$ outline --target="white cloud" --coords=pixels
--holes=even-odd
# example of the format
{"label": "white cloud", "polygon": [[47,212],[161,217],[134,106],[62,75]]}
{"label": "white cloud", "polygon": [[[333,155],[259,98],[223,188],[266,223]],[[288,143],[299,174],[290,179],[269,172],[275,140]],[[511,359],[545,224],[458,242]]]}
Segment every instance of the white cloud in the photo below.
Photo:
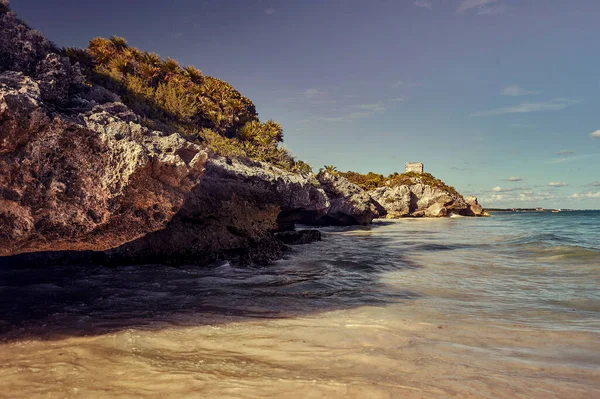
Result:
{"label": "white cloud", "polygon": [[554,196],[550,194],[546,193],[545,193],[523,192],[525,193],[519,193],[518,197],[516,198],[520,201],[525,202],[536,202],[548,200],[554,198]]}
{"label": "white cloud", "polygon": [[480,203],[484,204],[495,203],[502,203],[506,206],[514,206],[515,202],[528,202],[532,204],[538,203],[544,201],[556,199],[555,193],[543,192],[524,191],[517,193],[507,193],[503,191],[502,192],[480,197]]}
{"label": "white cloud", "polygon": [[575,193],[571,195],[570,196],[569,198],[575,199],[594,198],[600,198],[600,191],[594,192],[590,192],[592,191],[585,193]]}
{"label": "white cloud", "polygon": [[432,9],[432,4],[431,0],[416,0],[414,4],[416,5],[414,6],[420,7]]}
{"label": "white cloud", "polygon": [[485,196],[480,199],[481,202],[484,203],[492,203],[504,201],[506,198],[506,196],[501,194],[494,194],[496,195]]}
{"label": "white cloud", "polygon": [[495,5],[491,6],[484,6],[480,7],[477,13],[479,15],[495,15],[500,14],[504,12],[504,7]]}
{"label": "white cloud", "polygon": [[311,88],[304,91],[304,95],[305,97],[310,99],[319,98],[324,96],[328,94],[315,88]]}
{"label": "white cloud", "polygon": [[592,138],[600,138],[600,130],[597,130],[593,132],[590,134],[591,139]]}
{"label": "white cloud", "polygon": [[505,188],[499,187],[501,186],[497,186],[493,188],[492,188],[491,192],[501,192],[505,193],[509,192],[522,191],[527,189],[524,187]]}
{"label": "white cloud", "polygon": [[387,110],[388,108],[386,105],[381,102],[377,103],[371,104],[361,104],[352,106],[352,108],[357,109],[364,110],[370,112],[383,112]]}
{"label": "white cloud", "polygon": [[503,180],[506,180],[504,181],[514,182],[518,182],[523,180],[522,178],[514,176],[510,176],[509,178]]}
{"label": "white cloud", "polygon": [[[364,118],[368,118],[378,113],[381,113],[391,109],[397,106],[397,101],[393,100],[381,101],[376,103],[358,104],[348,106],[341,110],[346,112],[341,115],[317,117],[311,120],[302,120],[302,123],[307,123],[310,121],[314,121],[324,123],[346,122]],[[310,98],[317,96],[320,92],[312,90],[308,94],[304,93]],[[310,101],[314,103],[316,101]]]}
{"label": "white cloud", "polygon": [[391,87],[394,88],[404,87],[407,88],[417,88],[422,87],[422,84],[419,82],[408,82],[401,80],[399,80],[391,84]]}
{"label": "white cloud", "polygon": [[305,90],[303,94],[304,98],[308,100],[312,104],[318,105],[327,104],[334,104],[338,102],[330,97],[329,92],[322,91],[316,88],[310,88]]}
{"label": "white cloud", "polygon": [[521,96],[533,94],[537,94],[542,93],[538,91],[534,91],[526,90],[515,84],[516,85],[512,85],[504,87],[500,94],[504,96]]}
{"label": "white cloud", "polygon": [[568,185],[568,184],[564,182],[557,181],[555,182],[549,182],[548,185],[550,187],[564,187]]}
{"label": "white cloud", "polygon": [[276,13],[276,10],[273,8],[269,8],[265,10],[265,14],[270,15],[272,15]]}
{"label": "white cloud", "polygon": [[462,0],[459,4],[457,11],[460,13],[464,13],[471,10],[476,10],[478,15],[489,15],[501,13],[504,9],[500,6],[496,5],[500,0]]}
{"label": "white cloud", "polygon": [[[533,112],[554,111],[561,110],[569,106],[580,103],[581,101],[566,99],[554,99],[548,102],[528,103],[523,103],[513,106],[507,107],[503,107],[486,111],[477,112],[471,115],[476,116],[491,116],[515,113],[528,113]],[[598,136],[600,138],[600,132]]]}
{"label": "white cloud", "polygon": [[358,112],[352,112],[345,115],[332,117],[320,117],[315,119],[316,121],[321,122],[330,123],[341,122],[345,122],[355,120],[372,116],[374,112],[368,111],[360,111]]}
{"label": "white cloud", "polygon": [[558,158],[547,161],[544,163],[553,164],[558,164],[567,162],[571,162],[570,163],[579,161],[600,156],[600,154],[583,154],[581,155],[575,155],[563,156],[562,158]]}

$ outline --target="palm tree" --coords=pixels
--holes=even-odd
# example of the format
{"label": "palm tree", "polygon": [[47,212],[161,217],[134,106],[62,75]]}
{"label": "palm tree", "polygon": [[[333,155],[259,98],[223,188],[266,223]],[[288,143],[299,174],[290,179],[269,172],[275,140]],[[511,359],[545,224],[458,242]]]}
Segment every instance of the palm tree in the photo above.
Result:
{"label": "palm tree", "polygon": [[160,66],[161,70],[165,73],[167,79],[170,79],[175,78],[179,75],[181,71],[181,67],[177,61],[170,58],[167,58]]}
{"label": "palm tree", "polygon": [[101,64],[105,64],[109,61],[112,56],[114,52],[114,48],[109,40],[102,38],[98,37],[91,40],[88,47],[91,55],[95,58],[97,62]]}
{"label": "palm tree", "polygon": [[283,142],[283,130],[282,126],[278,123],[272,120],[269,120],[263,124],[263,130],[266,137],[264,139],[269,140],[271,145],[277,146],[278,143]]}
{"label": "palm tree", "polygon": [[113,36],[109,39],[116,51],[121,51],[127,48],[127,42],[124,38],[116,36]]}
{"label": "palm tree", "polygon": [[193,66],[192,67],[191,65],[184,68],[184,74],[188,77],[195,83],[199,83],[203,80],[203,75],[201,71]]}
{"label": "palm tree", "polygon": [[153,52],[144,52],[142,55],[142,61],[150,65],[155,66],[159,65],[161,61],[161,59],[159,55]]}

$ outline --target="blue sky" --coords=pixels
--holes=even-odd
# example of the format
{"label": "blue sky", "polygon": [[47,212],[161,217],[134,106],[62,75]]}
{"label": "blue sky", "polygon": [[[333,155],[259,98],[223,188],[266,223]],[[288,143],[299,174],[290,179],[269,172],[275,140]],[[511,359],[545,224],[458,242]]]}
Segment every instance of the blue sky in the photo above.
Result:
{"label": "blue sky", "polygon": [[204,73],[226,80],[255,102],[262,120],[273,119],[284,125],[286,146],[316,169],[330,163],[341,169],[388,174],[403,170],[405,161],[424,161],[425,169],[465,194],[476,194],[485,206],[600,208],[600,43],[599,38],[600,0],[350,0],[162,1],[146,0],[64,1],[14,0],[10,3],[22,18],[60,45],[85,47],[92,37],[117,35],[125,37],[131,45],[199,67]]}

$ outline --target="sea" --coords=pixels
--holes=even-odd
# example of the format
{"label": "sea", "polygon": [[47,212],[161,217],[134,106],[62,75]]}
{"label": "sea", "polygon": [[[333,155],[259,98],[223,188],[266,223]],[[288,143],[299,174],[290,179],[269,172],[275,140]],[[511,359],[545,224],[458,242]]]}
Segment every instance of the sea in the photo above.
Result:
{"label": "sea", "polygon": [[368,227],[324,228],[322,241],[297,247],[285,258],[267,267],[242,268],[223,263],[211,267],[150,265],[106,268],[92,265],[36,268],[0,267],[0,398],[485,398],[600,398],[600,211],[571,211],[567,212],[493,213],[489,218],[465,218],[378,220]]}

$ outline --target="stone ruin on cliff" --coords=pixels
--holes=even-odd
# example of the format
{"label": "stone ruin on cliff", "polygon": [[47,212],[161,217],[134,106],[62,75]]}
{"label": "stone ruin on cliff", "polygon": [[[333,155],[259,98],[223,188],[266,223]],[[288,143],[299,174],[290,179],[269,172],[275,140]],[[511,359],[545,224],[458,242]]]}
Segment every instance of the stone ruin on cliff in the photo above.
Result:
{"label": "stone ruin on cliff", "polygon": [[410,162],[405,164],[405,171],[406,173],[410,172],[414,172],[420,174],[424,173],[424,167],[423,163],[417,162]]}

